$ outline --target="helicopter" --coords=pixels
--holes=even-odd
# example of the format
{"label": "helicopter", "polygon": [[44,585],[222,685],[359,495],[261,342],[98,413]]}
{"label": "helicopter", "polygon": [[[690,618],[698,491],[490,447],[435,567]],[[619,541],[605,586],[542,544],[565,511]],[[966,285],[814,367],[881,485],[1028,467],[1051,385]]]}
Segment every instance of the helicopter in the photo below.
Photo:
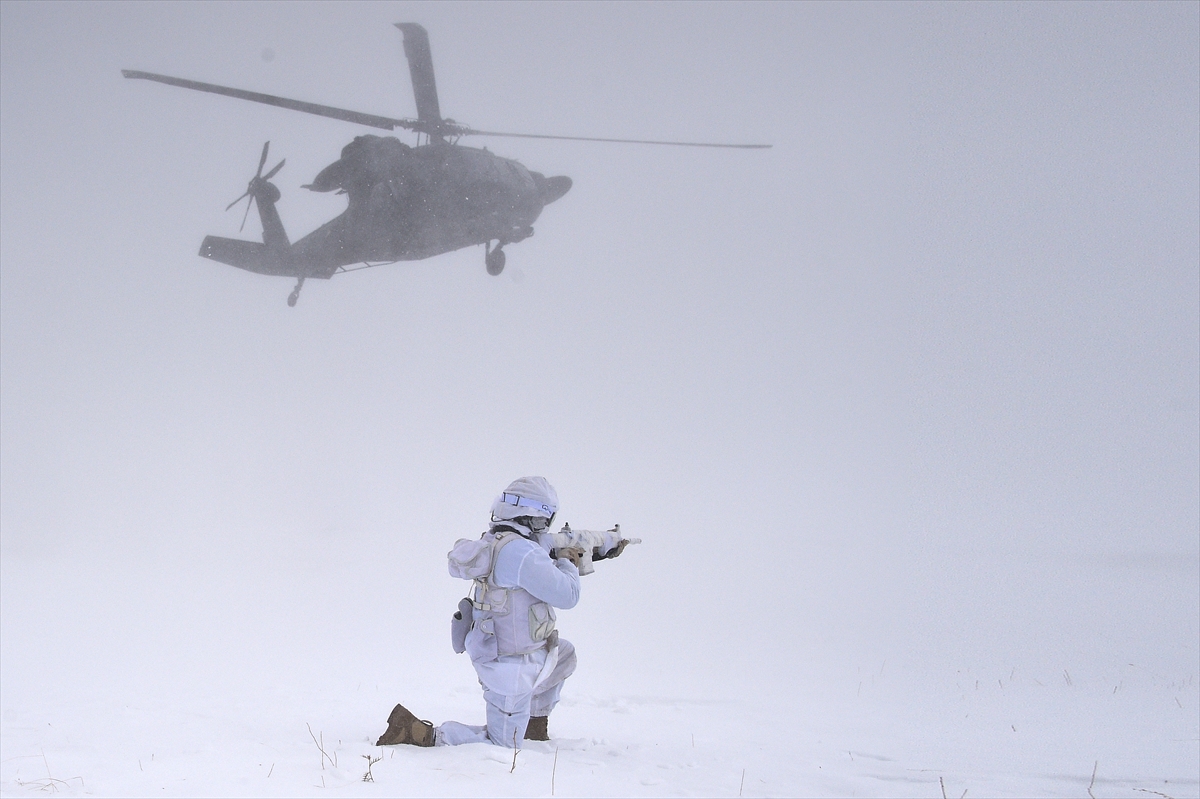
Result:
{"label": "helicopter", "polygon": [[504,247],[533,236],[533,225],[545,207],[564,196],[573,185],[569,176],[545,176],[513,160],[457,143],[464,135],[762,150],[772,145],[677,142],[479,131],[441,116],[427,31],[418,23],[395,23],[401,31],[418,113],[417,119],[390,118],[143,71],[121,70],[125,78],[144,80],[251,101],[390,131],[399,128],[417,133],[417,146],[406,145],[394,136],[360,135],[344,147],[338,160],[323,169],[305,189],[348,195],[347,210],[294,243],[290,241],[276,207],[282,192],[270,181],[285,166],[285,158],[264,174],[270,143],[263,144],[257,171],[244,192],[226,211],[246,199],[242,230],[254,202],[262,224],[262,243],[208,235],[201,244],[199,256],[255,273],[293,278],[297,281],[287,301],[294,308],[306,279],[329,279],[338,274],[403,261],[421,260],[470,246],[484,245],[486,272],[498,277],[507,262]]}

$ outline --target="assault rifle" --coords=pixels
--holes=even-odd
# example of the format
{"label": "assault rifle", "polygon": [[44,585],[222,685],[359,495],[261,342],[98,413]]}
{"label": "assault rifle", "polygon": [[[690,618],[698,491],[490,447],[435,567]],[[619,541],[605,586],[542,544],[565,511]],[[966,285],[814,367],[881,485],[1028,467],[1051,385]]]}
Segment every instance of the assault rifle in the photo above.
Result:
{"label": "assault rifle", "polygon": [[559,551],[563,552],[562,557],[567,557],[565,550],[574,549],[581,553],[577,565],[580,576],[594,573],[593,561],[615,558],[621,554],[627,545],[642,543],[640,538],[627,539],[622,537],[619,524],[607,531],[575,530],[566,523],[558,533],[539,533],[535,536],[542,542],[549,545],[551,558],[560,557]]}

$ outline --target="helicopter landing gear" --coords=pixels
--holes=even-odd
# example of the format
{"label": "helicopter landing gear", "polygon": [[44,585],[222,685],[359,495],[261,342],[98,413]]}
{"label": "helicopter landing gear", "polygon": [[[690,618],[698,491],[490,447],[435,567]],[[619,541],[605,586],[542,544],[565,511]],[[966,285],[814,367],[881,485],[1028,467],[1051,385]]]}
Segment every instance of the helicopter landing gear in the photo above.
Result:
{"label": "helicopter landing gear", "polygon": [[298,277],[298,282],[289,296],[287,302],[289,307],[294,307],[297,303],[300,292],[305,280],[305,276]]}
{"label": "helicopter landing gear", "polygon": [[506,256],[502,249],[503,242],[499,242],[494,249],[489,249],[491,243],[485,243],[485,261],[486,269],[489,275],[496,276],[500,275],[504,268],[506,261]]}

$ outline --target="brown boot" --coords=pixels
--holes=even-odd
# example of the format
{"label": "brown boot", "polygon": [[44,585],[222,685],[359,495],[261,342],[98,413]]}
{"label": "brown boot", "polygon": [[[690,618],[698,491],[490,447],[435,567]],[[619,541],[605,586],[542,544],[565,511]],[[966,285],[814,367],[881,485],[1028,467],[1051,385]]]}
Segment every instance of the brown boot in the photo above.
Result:
{"label": "brown boot", "polygon": [[425,747],[434,746],[435,738],[433,726],[430,722],[421,720],[416,717],[402,705],[397,704],[388,718],[388,728],[378,740],[375,746],[408,744]]}
{"label": "brown boot", "polygon": [[548,741],[548,716],[532,716],[529,720],[524,737],[526,740],[541,741]]}

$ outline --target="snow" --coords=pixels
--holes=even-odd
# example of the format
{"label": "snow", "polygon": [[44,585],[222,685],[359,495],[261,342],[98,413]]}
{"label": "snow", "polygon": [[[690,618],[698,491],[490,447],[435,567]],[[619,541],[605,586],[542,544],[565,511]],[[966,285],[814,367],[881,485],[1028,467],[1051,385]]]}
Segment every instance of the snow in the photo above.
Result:
{"label": "snow", "polygon": [[[450,652],[447,630],[454,592],[465,584],[432,571],[416,592],[388,590],[399,571],[397,550],[363,559],[360,547],[317,547],[300,558],[244,547],[181,558],[153,557],[128,567],[99,566],[99,560],[6,558],[3,569],[3,795],[137,796],[941,796],[1033,796],[1197,796],[1198,751],[1195,562],[1091,563],[1055,575],[1057,603],[1021,622],[1022,648],[1013,648],[1003,625],[955,634],[955,612],[929,612],[902,634],[884,632],[876,619],[843,614],[838,623],[880,630],[871,660],[843,661],[831,650],[802,645],[807,625],[744,623],[736,652],[724,652],[720,630],[698,631],[681,647],[655,629],[663,608],[613,602],[612,591],[655,556],[649,542],[585,578],[583,606],[608,605],[601,613],[562,612],[559,626],[580,650],[581,663],[551,721],[551,742],[526,742],[517,756],[490,744],[431,749],[372,746],[397,700],[426,718],[481,723],[482,702],[468,659]],[[1160,631],[1137,629],[1137,601],[1157,609],[1158,623],[1178,630],[1177,645],[1136,652]],[[966,614],[974,624],[990,623],[989,611],[977,607]],[[732,674],[721,667],[728,655],[737,662]],[[799,602],[816,612],[811,595]]]}

